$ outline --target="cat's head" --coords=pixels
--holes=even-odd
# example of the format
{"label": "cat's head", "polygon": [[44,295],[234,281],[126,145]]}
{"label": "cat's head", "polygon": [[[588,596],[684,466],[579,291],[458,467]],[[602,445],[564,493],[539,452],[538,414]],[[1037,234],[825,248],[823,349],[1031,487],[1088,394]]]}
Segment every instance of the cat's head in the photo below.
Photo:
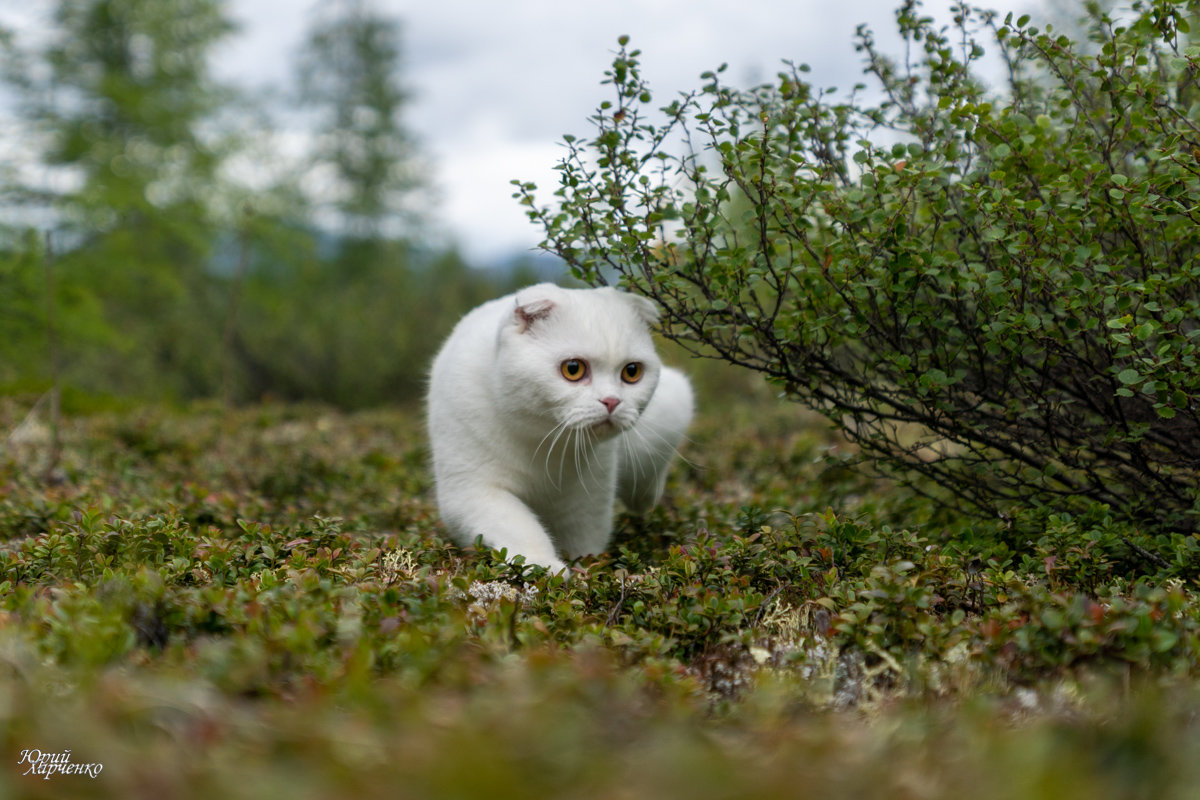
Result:
{"label": "cat's head", "polygon": [[524,416],[544,419],[550,427],[560,425],[569,430],[584,430],[602,438],[630,428],[637,421],[657,386],[661,365],[650,334],[650,327],[658,318],[658,308],[648,299],[609,288],[568,290],[549,284],[540,284],[518,292],[512,312],[502,325],[497,347],[497,391],[502,392],[505,406]]}

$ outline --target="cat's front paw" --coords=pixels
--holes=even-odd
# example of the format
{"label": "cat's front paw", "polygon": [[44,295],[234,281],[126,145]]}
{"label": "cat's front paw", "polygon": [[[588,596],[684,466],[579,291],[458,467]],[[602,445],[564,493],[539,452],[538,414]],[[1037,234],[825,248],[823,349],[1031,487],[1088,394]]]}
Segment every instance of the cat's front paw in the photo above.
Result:
{"label": "cat's front paw", "polygon": [[533,562],[545,568],[550,575],[560,575],[564,577],[569,577],[571,573],[569,566],[565,563],[557,559],[552,559],[545,563]]}
{"label": "cat's front paw", "polygon": [[[519,564],[525,568],[535,567],[544,569],[548,574],[568,576],[570,572],[570,567],[555,555],[538,554],[532,555],[518,551],[514,552],[510,547],[497,552],[499,556],[509,564]],[[476,545],[486,547],[486,543],[480,538],[476,540]]]}

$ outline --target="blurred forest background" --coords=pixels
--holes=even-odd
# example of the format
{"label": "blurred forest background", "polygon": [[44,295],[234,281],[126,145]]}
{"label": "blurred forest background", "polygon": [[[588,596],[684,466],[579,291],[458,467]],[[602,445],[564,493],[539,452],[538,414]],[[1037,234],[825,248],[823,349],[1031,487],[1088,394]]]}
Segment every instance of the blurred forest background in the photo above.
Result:
{"label": "blurred forest background", "polygon": [[[428,236],[432,177],[406,125],[401,23],[359,0],[321,5],[295,63],[285,108],[276,108],[214,81],[210,69],[213,47],[236,32],[219,0],[59,0],[45,41],[28,42],[0,28],[0,94],[14,105],[22,139],[0,172],[0,394],[38,396],[61,384],[67,406],[80,411],[126,399],[173,402],[212,398],[234,403],[268,400],[324,402],[348,409],[420,398],[428,362],[445,333],[466,308],[532,279],[533,261],[502,271],[472,269],[453,247]],[[283,113],[303,115],[313,134],[294,152],[281,147],[279,119]]]}

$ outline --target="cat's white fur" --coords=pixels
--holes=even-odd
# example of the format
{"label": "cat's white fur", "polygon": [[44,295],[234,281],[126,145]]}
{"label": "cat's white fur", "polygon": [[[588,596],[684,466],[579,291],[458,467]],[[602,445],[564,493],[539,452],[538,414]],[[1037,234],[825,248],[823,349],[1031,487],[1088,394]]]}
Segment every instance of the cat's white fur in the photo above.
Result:
{"label": "cat's white fur", "polygon": [[[661,366],[649,330],[659,311],[648,299],[611,289],[564,289],[551,284],[540,284],[478,306],[459,322],[434,360],[428,399],[428,420],[439,510],[451,538],[466,546],[480,536],[486,545],[560,572],[564,559],[603,552],[610,541],[616,497],[632,512],[642,513],[660,500],[669,467],[692,416],[694,400],[690,384],[682,372]],[[563,363],[574,360],[586,364],[586,377],[574,382],[563,376]],[[631,384],[621,374],[629,364],[642,364],[642,377]]]}

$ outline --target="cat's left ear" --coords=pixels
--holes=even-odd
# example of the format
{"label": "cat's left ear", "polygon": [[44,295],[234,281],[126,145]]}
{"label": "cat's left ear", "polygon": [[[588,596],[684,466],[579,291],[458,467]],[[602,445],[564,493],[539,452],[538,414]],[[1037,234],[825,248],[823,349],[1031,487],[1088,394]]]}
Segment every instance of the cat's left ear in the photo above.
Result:
{"label": "cat's left ear", "polygon": [[622,297],[630,304],[637,315],[649,326],[656,324],[660,320],[661,311],[658,305],[649,299],[642,296],[626,293],[622,293]]}
{"label": "cat's left ear", "polygon": [[547,298],[534,298],[518,304],[515,309],[514,318],[517,327],[518,333],[525,333],[538,321],[544,319],[550,315],[555,306],[555,302]]}

